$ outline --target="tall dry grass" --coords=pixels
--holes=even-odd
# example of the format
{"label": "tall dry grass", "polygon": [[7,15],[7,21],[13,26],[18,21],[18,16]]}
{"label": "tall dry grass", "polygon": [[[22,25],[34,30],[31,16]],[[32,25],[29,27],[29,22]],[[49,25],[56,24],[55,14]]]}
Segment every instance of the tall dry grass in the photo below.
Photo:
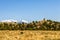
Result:
{"label": "tall dry grass", "polygon": [[25,31],[20,30],[14,31],[10,30],[12,31],[5,30],[1,30],[0,33],[0,40],[60,40],[60,31],[41,31],[37,30],[39,31],[35,30],[36,31],[30,30],[31,31],[27,30],[23,30]]}

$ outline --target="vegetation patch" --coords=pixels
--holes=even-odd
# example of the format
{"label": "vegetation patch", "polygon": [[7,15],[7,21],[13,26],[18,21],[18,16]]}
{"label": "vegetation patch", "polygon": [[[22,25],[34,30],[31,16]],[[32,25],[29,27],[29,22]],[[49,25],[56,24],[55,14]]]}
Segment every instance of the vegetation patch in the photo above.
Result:
{"label": "vegetation patch", "polygon": [[46,30],[59,31],[60,29],[60,22],[49,20],[44,19],[40,21],[33,21],[29,23],[22,23],[10,22],[9,23],[5,22],[0,22],[0,30]]}

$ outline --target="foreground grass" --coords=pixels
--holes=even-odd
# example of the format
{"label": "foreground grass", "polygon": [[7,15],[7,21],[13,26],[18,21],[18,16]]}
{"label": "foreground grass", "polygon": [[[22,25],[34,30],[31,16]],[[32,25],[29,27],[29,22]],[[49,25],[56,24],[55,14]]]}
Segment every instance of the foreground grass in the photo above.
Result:
{"label": "foreground grass", "polygon": [[11,31],[7,30],[0,30],[0,40],[60,40],[60,31],[41,31],[37,30],[39,31],[35,30],[36,31],[30,30],[32,31],[28,30],[23,30],[25,31],[20,30],[16,30],[12,31],[11,29]]}

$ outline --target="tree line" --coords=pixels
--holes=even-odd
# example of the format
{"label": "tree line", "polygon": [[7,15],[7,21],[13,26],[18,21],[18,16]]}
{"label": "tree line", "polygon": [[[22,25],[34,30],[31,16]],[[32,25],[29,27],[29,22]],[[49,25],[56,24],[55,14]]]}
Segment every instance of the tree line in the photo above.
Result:
{"label": "tree line", "polygon": [[60,30],[60,22],[49,20],[44,19],[40,21],[33,21],[29,23],[25,23],[21,22],[23,23],[11,22],[12,23],[8,22],[10,23],[6,22],[0,22],[0,30]]}

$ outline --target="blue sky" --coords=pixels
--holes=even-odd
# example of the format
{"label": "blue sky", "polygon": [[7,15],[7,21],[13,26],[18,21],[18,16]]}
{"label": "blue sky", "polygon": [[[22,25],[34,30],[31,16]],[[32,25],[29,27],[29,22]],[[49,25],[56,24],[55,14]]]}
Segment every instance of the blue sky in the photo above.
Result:
{"label": "blue sky", "polygon": [[24,19],[24,20],[33,21],[34,19],[34,21],[38,20],[42,20],[44,18],[53,20],[60,21],[60,0],[0,0],[0,20],[11,19],[19,20]]}

